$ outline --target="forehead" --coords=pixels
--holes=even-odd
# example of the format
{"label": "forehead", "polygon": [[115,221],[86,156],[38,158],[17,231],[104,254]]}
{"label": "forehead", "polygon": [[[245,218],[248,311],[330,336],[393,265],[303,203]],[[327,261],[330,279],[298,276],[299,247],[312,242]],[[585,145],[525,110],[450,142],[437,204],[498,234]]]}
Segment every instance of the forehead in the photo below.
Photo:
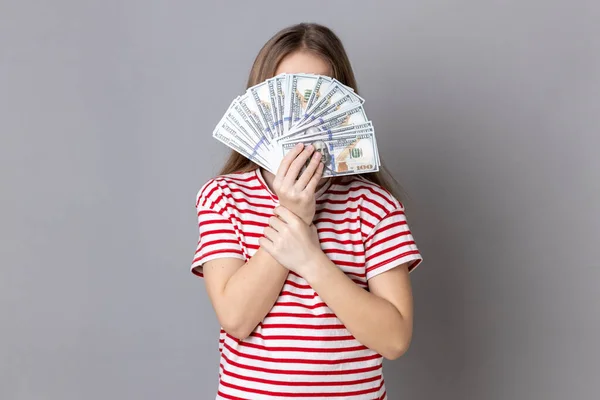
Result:
{"label": "forehead", "polygon": [[300,73],[315,74],[328,76],[332,75],[331,67],[327,61],[315,54],[305,51],[299,51],[290,54],[283,58],[278,66],[275,74],[287,73],[289,74]]}

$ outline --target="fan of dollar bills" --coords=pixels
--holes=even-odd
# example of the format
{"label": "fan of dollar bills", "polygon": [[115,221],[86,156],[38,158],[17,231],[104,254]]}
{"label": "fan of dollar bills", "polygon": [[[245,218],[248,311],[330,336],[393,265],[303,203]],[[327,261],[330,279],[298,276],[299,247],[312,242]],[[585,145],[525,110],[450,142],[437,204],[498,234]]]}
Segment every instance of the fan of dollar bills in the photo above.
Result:
{"label": "fan of dollar bills", "polygon": [[379,157],[373,125],[368,119],[363,108],[364,99],[357,95],[353,89],[330,77],[310,74],[280,74],[248,89],[245,93],[234,100],[213,132],[213,137],[267,170],[275,174],[282,159],[297,143],[312,144],[316,151],[320,151],[324,165],[323,177],[373,172],[379,171]]}

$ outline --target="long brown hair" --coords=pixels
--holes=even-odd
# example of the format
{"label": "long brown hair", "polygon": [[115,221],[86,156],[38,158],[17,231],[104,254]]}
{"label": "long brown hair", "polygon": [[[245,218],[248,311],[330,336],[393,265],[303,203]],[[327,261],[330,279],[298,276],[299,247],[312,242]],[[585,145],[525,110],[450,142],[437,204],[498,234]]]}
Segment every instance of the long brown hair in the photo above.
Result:
{"label": "long brown hair", "polygon": [[[280,62],[288,55],[297,51],[307,51],[319,56],[330,64],[333,72],[331,76],[347,86],[351,87],[358,93],[356,81],[349,59],[340,39],[333,31],[322,25],[314,23],[301,23],[283,29],[277,33],[262,47],[255,60],[251,70],[247,84],[247,88],[251,87],[273,77]],[[397,199],[401,201],[400,193],[405,193],[381,161],[380,172],[360,174],[364,178],[378,185],[392,193]],[[237,152],[232,150],[225,164],[219,173],[221,175],[237,172],[249,172],[260,167]],[[333,184],[339,181],[345,177],[333,177]]]}

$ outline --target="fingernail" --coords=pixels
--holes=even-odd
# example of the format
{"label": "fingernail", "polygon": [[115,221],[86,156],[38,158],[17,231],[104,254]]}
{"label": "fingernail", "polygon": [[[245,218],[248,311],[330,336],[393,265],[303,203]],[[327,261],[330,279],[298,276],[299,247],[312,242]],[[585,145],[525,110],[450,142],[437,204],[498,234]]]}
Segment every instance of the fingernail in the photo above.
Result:
{"label": "fingernail", "polygon": [[303,146],[303,144],[301,143],[297,143],[296,146],[296,148],[299,148]]}
{"label": "fingernail", "polygon": [[306,149],[310,150],[309,151],[313,149],[313,148],[312,144],[310,144],[306,146]]}

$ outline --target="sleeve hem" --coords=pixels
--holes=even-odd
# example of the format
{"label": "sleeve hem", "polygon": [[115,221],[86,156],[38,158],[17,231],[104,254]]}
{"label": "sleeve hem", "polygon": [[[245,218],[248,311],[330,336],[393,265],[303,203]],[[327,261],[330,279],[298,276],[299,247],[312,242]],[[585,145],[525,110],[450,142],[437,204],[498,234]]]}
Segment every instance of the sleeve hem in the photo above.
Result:
{"label": "sleeve hem", "polygon": [[199,277],[204,277],[203,270],[203,264],[209,261],[222,258],[233,258],[242,260],[246,262],[246,258],[242,254],[228,253],[217,253],[203,258],[196,261],[192,263],[190,270],[193,274]]}
{"label": "sleeve hem", "polygon": [[413,271],[416,267],[420,265],[423,259],[420,253],[412,254],[400,254],[388,260],[384,263],[366,272],[366,277],[367,281],[376,276],[399,266],[409,261],[408,270],[409,273]]}

